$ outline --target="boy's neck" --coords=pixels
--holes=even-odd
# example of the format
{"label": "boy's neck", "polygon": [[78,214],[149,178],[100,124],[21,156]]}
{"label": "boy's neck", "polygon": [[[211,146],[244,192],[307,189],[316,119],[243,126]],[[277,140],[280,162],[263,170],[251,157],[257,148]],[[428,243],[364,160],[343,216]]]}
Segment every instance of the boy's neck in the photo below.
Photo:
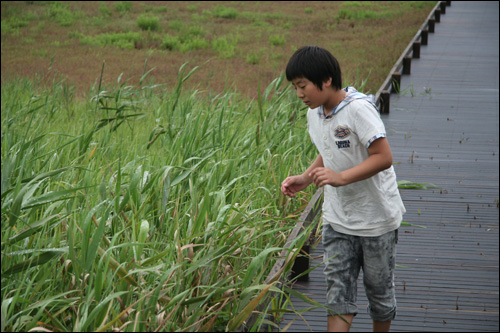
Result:
{"label": "boy's neck", "polygon": [[323,111],[325,116],[327,116],[332,112],[334,108],[340,104],[344,99],[347,93],[344,89],[340,89],[338,90],[334,90],[327,101],[323,106]]}

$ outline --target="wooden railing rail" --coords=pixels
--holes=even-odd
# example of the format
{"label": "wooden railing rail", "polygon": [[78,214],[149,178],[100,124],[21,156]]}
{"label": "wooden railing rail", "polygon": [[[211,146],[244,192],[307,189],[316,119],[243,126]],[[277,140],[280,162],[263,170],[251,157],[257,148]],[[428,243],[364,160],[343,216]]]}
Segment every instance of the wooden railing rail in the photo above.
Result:
{"label": "wooden railing rail", "polygon": [[[322,210],[323,194],[323,188],[319,188],[316,192],[300,216],[296,225],[289,235],[279,258],[274,265],[265,281],[266,285],[278,280],[278,287],[280,287],[284,281],[283,268],[288,262],[291,247],[298,235],[303,231],[307,229],[321,211]],[[253,327],[260,314],[268,304],[267,300],[277,296],[275,292],[269,292],[266,296],[266,300],[262,300],[252,315],[248,318],[240,329],[240,331],[245,331]],[[302,249],[309,247],[311,240],[308,235],[308,241],[307,239]],[[307,261],[307,267],[310,259],[307,257],[298,261]],[[305,269],[300,272],[294,272],[298,274],[302,273]],[[296,265],[291,270],[297,269]]]}

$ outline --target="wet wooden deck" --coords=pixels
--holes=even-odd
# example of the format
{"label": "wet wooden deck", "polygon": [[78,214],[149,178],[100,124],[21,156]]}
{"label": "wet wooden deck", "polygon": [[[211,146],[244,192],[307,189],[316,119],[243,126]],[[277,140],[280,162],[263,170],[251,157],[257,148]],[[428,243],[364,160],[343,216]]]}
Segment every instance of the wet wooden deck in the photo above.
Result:
{"label": "wet wooden deck", "polygon": [[[435,26],[435,33],[429,33],[427,46],[421,46],[420,58],[412,60],[410,75],[403,75],[401,85],[403,92],[399,95],[391,94],[390,114],[383,116],[392,150],[398,179],[432,183],[442,188],[437,190],[400,190],[407,209],[404,220],[426,228],[402,226],[399,235],[396,276],[398,313],[392,324],[392,331],[433,331],[474,332],[499,331],[499,50],[499,2],[466,1],[452,3]],[[326,315],[322,308],[302,313],[302,318],[292,314],[285,315],[279,327],[284,328],[294,319],[287,332],[326,331]],[[321,266],[311,273],[309,282],[296,282],[294,288],[320,303],[324,303],[326,287]],[[358,296],[359,314],[354,320],[351,332],[372,332],[371,321],[366,311],[367,302],[360,277]],[[293,307],[298,310],[311,306],[292,296]],[[312,256],[321,256],[323,250],[320,243]],[[312,266],[322,260],[315,259]]]}

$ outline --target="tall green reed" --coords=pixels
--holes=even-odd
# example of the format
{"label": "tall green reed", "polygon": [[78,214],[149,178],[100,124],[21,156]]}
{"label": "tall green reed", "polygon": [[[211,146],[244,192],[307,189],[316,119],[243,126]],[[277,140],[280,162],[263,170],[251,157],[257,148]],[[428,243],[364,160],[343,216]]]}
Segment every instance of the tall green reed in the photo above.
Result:
{"label": "tall green reed", "polygon": [[[304,168],[314,153],[309,141],[299,105],[283,84],[283,77],[276,79],[256,101],[245,101],[228,91],[216,96],[196,91],[182,92],[182,84],[195,72],[184,66],[179,69],[179,83],[171,92],[162,86],[143,84],[149,71],[145,70],[139,87],[130,86],[118,79],[116,87],[106,88],[100,85],[88,101],[71,101],[67,93],[59,95],[41,88],[34,82],[6,82],[2,88],[2,331],[27,330],[42,326],[54,330],[75,330],[98,331],[117,329],[140,331],[157,330],[233,330],[241,325],[267,293],[279,289],[263,282],[279,253],[306,197],[294,202],[285,199],[279,192],[279,182],[288,174]],[[146,220],[149,226],[147,236],[140,229]],[[301,237],[295,247],[300,248]]]}

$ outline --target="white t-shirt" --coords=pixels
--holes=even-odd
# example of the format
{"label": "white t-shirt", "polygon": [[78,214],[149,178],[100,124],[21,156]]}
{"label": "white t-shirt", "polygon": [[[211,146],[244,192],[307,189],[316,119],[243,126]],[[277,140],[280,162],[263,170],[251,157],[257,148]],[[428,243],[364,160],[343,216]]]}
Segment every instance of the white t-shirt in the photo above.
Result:
{"label": "white t-shirt", "polygon": [[[356,236],[376,237],[400,227],[403,215],[406,211],[399,192],[393,166],[367,179],[340,187],[324,186],[323,221],[330,224],[335,231]],[[378,138],[386,136],[385,127],[374,105],[369,102],[366,96],[349,87],[344,101],[332,112],[333,116],[325,119],[322,107],[308,110],[307,118],[310,137],[322,156],[325,167],[337,172],[341,172],[357,165],[369,157],[368,150],[369,145]]]}

